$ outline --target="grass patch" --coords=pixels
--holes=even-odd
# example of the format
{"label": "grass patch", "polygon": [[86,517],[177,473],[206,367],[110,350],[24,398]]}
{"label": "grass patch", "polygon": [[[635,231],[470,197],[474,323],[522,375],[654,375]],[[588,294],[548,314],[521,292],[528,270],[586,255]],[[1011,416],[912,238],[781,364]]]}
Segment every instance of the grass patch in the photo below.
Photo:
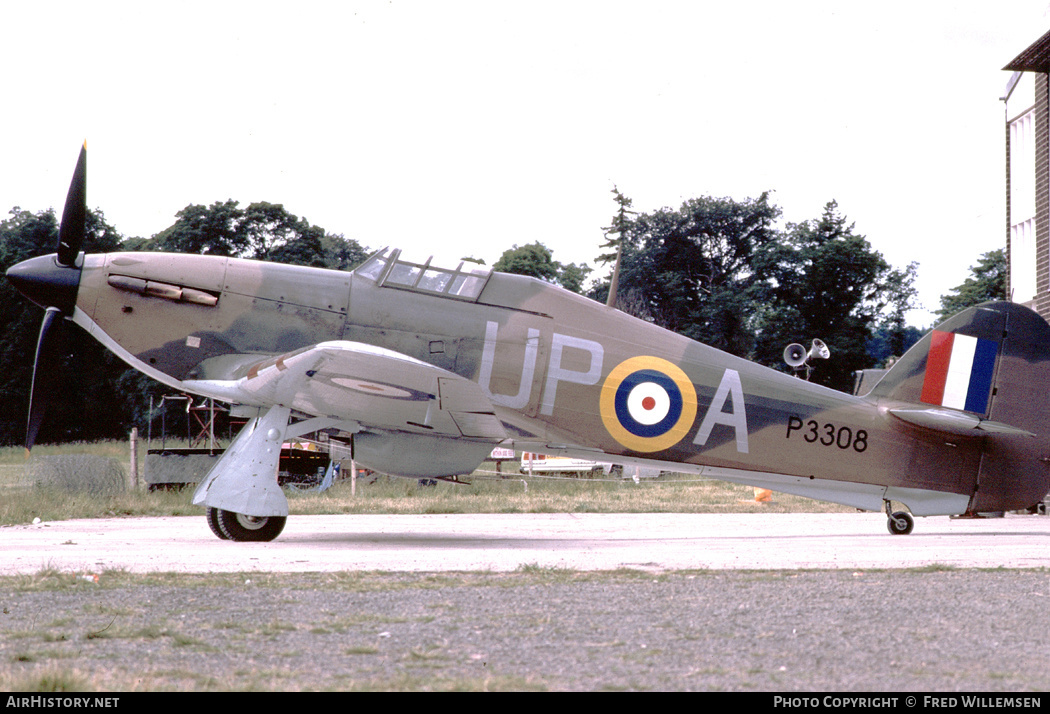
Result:
{"label": "grass patch", "polygon": [[81,692],[94,690],[91,680],[77,671],[58,667],[52,665],[14,675],[0,675],[0,687],[11,692]]}
{"label": "grass patch", "polygon": [[[771,503],[755,503],[752,488],[685,474],[667,474],[655,479],[602,479],[494,474],[494,464],[487,463],[460,484],[439,481],[425,486],[417,480],[384,476],[360,478],[353,490],[347,477],[325,492],[286,490],[291,515],[330,514],[597,513],[732,513],[851,512],[850,508],[779,493]],[[147,492],[145,487],[125,488],[122,479],[130,451],[125,441],[36,447],[28,463],[21,448],[0,447],[0,526],[76,518],[201,515],[204,510],[191,504],[193,490]]]}
{"label": "grass patch", "polygon": [[[264,574],[252,573],[251,584],[247,584],[243,573],[204,574],[175,572],[131,573],[121,570],[101,571],[98,584],[85,583],[78,574],[46,568],[33,575],[0,576],[0,591],[47,591],[110,590],[136,587],[155,586],[236,591],[247,588],[328,590],[347,592],[381,592],[486,587],[509,588],[540,585],[665,579],[672,576],[665,573],[658,575],[628,568],[603,571],[585,571],[524,565],[512,572],[478,571],[428,573],[409,573],[374,571]],[[386,613],[363,612],[328,615],[324,622],[325,628],[338,633],[349,627],[367,623],[382,625],[409,622],[408,618]],[[297,631],[297,624],[278,620],[248,622],[221,620],[211,626],[217,629],[268,634]],[[123,609],[94,605],[85,609],[88,615],[114,618],[131,614]],[[686,577],[717,575],[715,571],[674,571]],[[47,627],[65,627],[74,619],[70,616],[47,623]],[[171,636],[171,629],[165,626],[154,632],[152,636]],[[142,630],[136,636],[148,638],[151,632]],[[447,603],[435,603],[433,607],[448,607]]]}
{"label": "grass patch", "polygon": [[912,569],[913,572],[922,573],[949,572],[958,570],[957,566],[951,564],[939,563],[931,563],[927,565],[918,567]]}
{"label": "grass patch", "polygon": [[372,646],[354,646],[343,650],[343,654],[348,655],[374,655],[379,653],[379,648]]}

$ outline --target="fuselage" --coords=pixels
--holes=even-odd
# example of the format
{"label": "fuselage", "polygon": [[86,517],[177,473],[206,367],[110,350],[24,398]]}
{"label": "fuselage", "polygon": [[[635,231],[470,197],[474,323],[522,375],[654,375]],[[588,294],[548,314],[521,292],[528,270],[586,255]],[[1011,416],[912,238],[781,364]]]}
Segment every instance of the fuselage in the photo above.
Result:
{"label": "fuselage", "polygon": [[611,455],[613,461],[679,464],[683,470],[737,475],[736,481],[780,485],[781,490],[810,493],[818,483],[834,483],[838,501],[869,508],[889,495],[922,492],[927,512],[961,512],[969,505],[978,480],[982,448],[981,439],[951,439],[897,420],[877,401],[834,391],[737,358],[536,279],[475,269],[446,269],[400,260],[396,252],[375,257],[353,273],[209,256],[126,253],[85,256],[74,319],[133,366],[175,388],[198,392],[206,381],[238,379],[260,360],[336,339],[373,345],[416,358],[477,382],[489,396],[512,441],[537,451]]}

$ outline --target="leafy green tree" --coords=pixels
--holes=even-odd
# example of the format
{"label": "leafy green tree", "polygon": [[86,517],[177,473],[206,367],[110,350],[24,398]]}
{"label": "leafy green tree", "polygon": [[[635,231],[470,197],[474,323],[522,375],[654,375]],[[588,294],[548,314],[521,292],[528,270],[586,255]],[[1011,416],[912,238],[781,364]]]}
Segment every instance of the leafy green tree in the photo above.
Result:
{"label": "leafy green tree", "polygon": [[970,268],[970,274],[962,284],[957,286],[948,294],[940,298],[941,308],[935,313],[939,319],[943,320],[968,307],[992,300],[1007,300],[1006,288],[1007,266],[1005,250],[1000,248],[988,252],[980,256],[978,264]]}
{"label": "leafy green tree", "polygon": [[890,362],[896,360],[913,345],[920,340],[926,332],[922,329],[909,325],[898,331],[883,324],[875,329],[866,344],[866,351],[868,358],[868,366],[874,368],[886,368],[890,366]]}
{"label": "leafy green tree", "polygon": [[[136,396],[120,391],[118,384],[128,367],[82,330],[67,323],[66,355],[58,361],[56,389],[62,396],[52,400],[38,441],[93,440],[126,436]],[[24,438],[35,351],[43,310],[24,299],[5,281],[0,281],[0,318],[5,328],[0,340],[0,444],[20,444]],[[0,271],[25,259],[54,252],[58,234],[58,222],[52,210],[35,213],[16,208],[0,224]],[[106,221],[102,211],[88,211],[84,251],[104,252],[118,249],[122,236]]]}
{"label": "leafy green tree", "polygon": [[[0,321],[4,326],[0,347],[0,439],[6,445],[21,443],[24,438],[32,372],[32,362],[43,311],[23,298],[7,280],[0,280]],[[57,238],[57,221],[53,211],[45,211],[35,214],[15,207],[0,225],[0,270],[5,271],[14,264],[35,256],[54,252]]]}
{"label": "leafy green tree", "polygon": [[558,284],[574,292],[581,293],[583,284],[592,269],[584,263],[564,265],[554,260],[552,251],[539,241],[522,246],[515,245],[503,253],[493,266],[496,271],[530,276],[549,282]]}
{"label": "leafy green tree", "polygon": [[908,272],[896,274],[880,253],[872,249],[866,238],[854,232],[855,226],[839,213],[837,203],[833,201],[827,204],[820,219],[789,225],[785,240],[769,246],[758,263],[759,269],[773,281],[768,298],[759,313],[759,337],[756,348],[756,359],[770,366],[782,367],[782,352],[789,343],[798,342],[808,347],[814,337],[827,343],[831,353],[829,361],[814,361],[813,380],[840,390],[851,390],[854,370],[870,367],[866,346],[878,318],[893,296],[889,284],[901,295],[907,294]]}
{"label": "leafy green tree", "polygon": [[327,234],[323,229],[287,211],[282,204],[255,202],[243,209],[233,199],[222,202],[217,202],[208,207],[201,205],[191,205],[176,213],[176,223],[155,236],[149,245],[153,250],[230,256],[309,266],[347,269],[364,261],[366,251],[355,241]]}
{"label": "leafy green tree", "polygon": [[884,341],[882,347],[889,353],[884,355],[873,351],[872,345],[869,341],[868,355],[873,365],[884,364],[889,357],[899,357],[921,338],[923,332],[918,329],[907,325],[907,312],[920,306],[917,301],[917,290],[914,285],[917,275],[917,263],[913,262],[904,270],[891,269],[888,275],[880,281],[884,303],[880,319],[875,331]]}
{"label": "leafy green tree", "polygon": [[608,288],[606,303],[609,307],[616,307],[619,299],[619,276],[622,262],[623,244],[630,228],[630,221],[629,217],[638,214],[630,209],[634,202],[620,191],[615,185],[612,190],[617,207],[617,211],[613,218],[611,225],[602,229],[607,240],[600,247],[610,251],[599,256],[598,261],[602,263],[613,262],[613,267]]}
{"label": "leafy green tree", "polygon": [[[157,250],[251,257],[350,270],[367,257],[366,251],[355,241],[332,235],[285,211],[279,204],[256,203],[243,210],[231,200],[206,206],[190,205],[178,213],[176,223],[149,240],[123,238],[106,220],[102,211],[88,210],[84,251],[92,254],[119,250]],[[171,390],[134,371],[85,332],[69,324],[66,355],[59,360],[56,388],[62,396],[52,400],[39,439],[40,443],[126,437],[132,425],[145,426],[150,396],[158,398]],[[19,295],[7,280],[0,280],[0,323],[5,326],[0,338],[0,444],[20,444],[24,437],[35,350],[43,311]],[[0,223],[0,271],[28,258],[55,252],[59,222],[51,209],[35,213],[16,207]]]}
{"label": "leafy green tree", "polygon": [[166,252],[236,256],[243,254],[248,248],[247,238],[239,228],[244,215],[236,201],[230,199],[224,202],[215,202],[210,207],[194,204],[187,206],[176,214],[176,223],[154,236],[152,243],[155,250]]}
{"label": "leafy green tree", "polygon": [[147,251],[151,249],[152,245],[150,239],[139,237],[129,237],[124,239],[120,247],[120,251],[126,251],[130,252],[139,251]]}
{"label": "leafy green tree", "polygon": [[492,265],[495,271],[531,276],[549,282],[554,282],[558,274],[559,266],[553,259],[553,255],[550,249],[538,242],[518,247],[516,244],[504,252],[498,260]]}
{"label": "leafy green tree", "polygon": [[325,267],[330,269],[347,271],[352,270],[365,261],[369,256],[369,252],[355,240],[347,239],[342,234],[335,234],[325,233],[321,240],[322,247],[325,258]]}
{"label": "leafy green tree", "polygon": [[323,229],[312,225],[307,221],[287,212],[281,204],[258,202],[249,205],[245,210],[239,228],[246,237],[248,247],[246,257],[260,260],[318,267],[325,266],[325,257],[322,243]]}
{"label": "leafy green tree", "polygon": [[561,266],[557,280],[560,285],[570,291],[579,294],[583,294],[584,287],[584,283],[589,275],[593,271],[591,267],[584,263],[572,263]]}
{"label": "leafy green tree", "polygon": [[628,236],[632,226],[632,217],[639,214],[631,209],[634,201],[625,195],[614,185],[612,191],[617,208],[610,225],[602,229],[606,240],[600,247],[606,251],[599,256],[598,262],[604,264],[613,262],[623,239]]}
{"label": "leafy green tree", "polygon": [[[619,226],[621,255],[620,290],[632,306],[631,312],[673,331],[737,355],[746,356],[752,351],[755,337],[751,317],[765,288],[763,279],[755,270],[754,262],[757,254],[778,237],[773,225],[781,212],[764,192],[759,198],[739,201],[727,198],[703,197],[687,201],[677,210],[666,208],[650,213],[643,213]],[[608,295],[608,283],[595,288],[590,295],[598,300]]]}

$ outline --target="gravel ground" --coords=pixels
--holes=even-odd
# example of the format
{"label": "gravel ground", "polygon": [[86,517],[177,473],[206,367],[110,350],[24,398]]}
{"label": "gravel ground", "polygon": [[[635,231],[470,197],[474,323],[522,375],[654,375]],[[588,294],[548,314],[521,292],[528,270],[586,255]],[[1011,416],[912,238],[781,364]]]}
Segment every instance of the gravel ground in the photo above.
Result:
{"label": "gravel ground", "polygon": [[1050,599],[1050,573],[1040,570],[674,572],[656,575],[635,571],[600,573],[527,569],[512,573],[402,574],[352,573],[148,577],[103,573],[98,585],[71,576],[0,578],[0,688],[11,690],[54,687],[101,690],[357,689],[404,690],[670,690],[789,691],[1045,691],[1050,689],[1050,651],[1045,626]]}

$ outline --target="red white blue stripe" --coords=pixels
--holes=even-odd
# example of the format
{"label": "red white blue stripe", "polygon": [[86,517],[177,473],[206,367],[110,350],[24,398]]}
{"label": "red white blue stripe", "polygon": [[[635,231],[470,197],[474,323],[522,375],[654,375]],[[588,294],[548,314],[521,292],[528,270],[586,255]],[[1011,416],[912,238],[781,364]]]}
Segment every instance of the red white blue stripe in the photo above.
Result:
{"label": "red white blue stripe", "polygon": [[982,414],[987,413],[999,346],[995,341],[959,334],[934,330],[927,360],[927,364],[921,397],[921,402]]}

